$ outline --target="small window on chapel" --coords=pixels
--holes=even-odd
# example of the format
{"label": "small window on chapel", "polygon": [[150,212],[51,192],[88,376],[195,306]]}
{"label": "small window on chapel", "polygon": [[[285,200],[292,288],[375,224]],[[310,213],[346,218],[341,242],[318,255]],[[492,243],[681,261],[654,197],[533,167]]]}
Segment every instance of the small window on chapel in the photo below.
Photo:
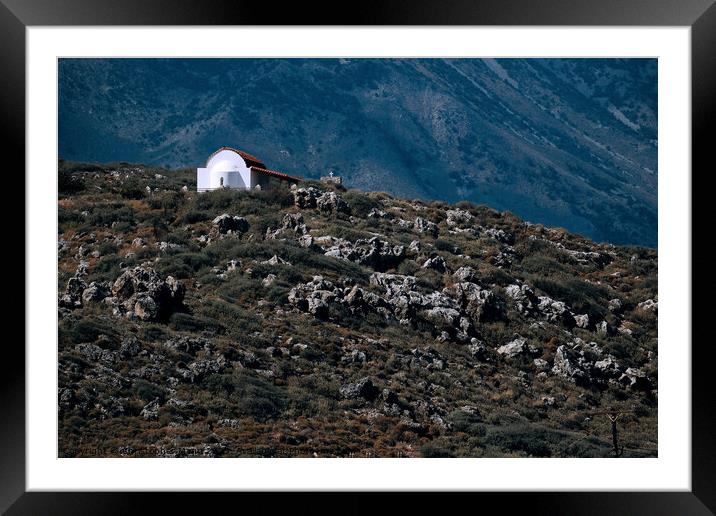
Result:
{"label": "small window on chapel", "polygon": [[220,177],[220,186],[223,187],[224,185],[224,178],[222,177]]}

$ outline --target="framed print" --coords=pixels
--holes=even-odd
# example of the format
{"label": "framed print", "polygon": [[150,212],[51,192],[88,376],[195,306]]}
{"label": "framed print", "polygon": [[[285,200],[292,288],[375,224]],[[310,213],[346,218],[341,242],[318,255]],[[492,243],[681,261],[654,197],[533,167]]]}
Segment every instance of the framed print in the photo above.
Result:
{"label": "framed print", "polygon": [[[386,3],[348,19],[309,7],[284,10],[216,2],[210,10],[198,3],[51,4],[3,0],[4,103],[9,174],[26,195],[25,349],[7,346],[12,366],[2,382],[6,413],[3,437],[2,507],[10,513],[129,512],[137,501],[127,491],[228,491],[258,510],[265,501],[255,491],[351,491],[356,513],[373,504],[371,491],[462,491],[541,513],[707,514],[714,511],[711,352],[691,327],[703,305],[692,300],[692,277],[709,277],[691,253],[707,214],[693,216],[692,179],[709,157],[706,132],[713,119],[715,12],[712,2],[580,4],[511,2],[484,6],[458,2],[436,9],[427,3]],[[305,510],[331,507],[313,496]],[[191,503],[182,495],[169,505]]]}

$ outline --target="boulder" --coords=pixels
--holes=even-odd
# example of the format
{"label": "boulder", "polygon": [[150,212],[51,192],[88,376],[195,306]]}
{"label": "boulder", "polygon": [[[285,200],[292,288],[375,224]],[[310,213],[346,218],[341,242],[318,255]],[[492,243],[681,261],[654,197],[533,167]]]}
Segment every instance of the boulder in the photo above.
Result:
{"label": "boulder", "polygon": [[370,377],[365,377],[356,382],[345,384],[340,387],[339,394],[345,399],[353,399],[362,398],[369,401],[374,400],[378,395],[380,391],[373,383]]}
{"label": "boulder", "polygon": [[95,344],[89,343],[82,343],[75,346],[75,350],[90,361],[95,363],[97,362],[101,362],[107,365],[111,365],[116,362],[117,358],[116,352],[104,349]]}
{"label": "boulder", "polygon": [[213,346],[210,341],[202,337],[186,336],[177,336],[165,342],[164,346],[175,351],[192,355],[196,355],[196,353],[202,350],[209,351],[213,349]]}
{"label": "boulder", "polygon": [[600,267],[607,265],[614,259],[610,254],[591,251],[584,251],[565,249],[563,250],[580,264],[587,264],[591,262]]}
{"label": "boulder", "polygon": [[351,352],[341,357],[341,362],[351,364],[364,364],[367,360],[367,356],[365,352],[361,350],[353,349]]}
{"label": "boulder", "polygon": [[233,234],[231,233],[239,234],[247,232],[249,228],[249,224],[247,220],[242,217],[236,216],[231,216],[225,213],[213,219],[212,223],[218,230],[219,234]]}
{"label": "boulder", "polygon": [[373,207],[367,215],[367,218],[392,219],[393,217],[391,214],[384,211]]}
{"label": "boulder", "polygon": [[283,259],[276,255],[273,255],[270,259],[260,262],[261,264],[268,265],[285,265],[289,266],[292,264],[287,261]]}
{"label": "boulder", "polygon": [[144,293],[136,295],[136,298],[133,309],[135,316],[141,320],[146,321],[151,321],[156,320],[159,312],[157,304],[151,296]]}
{"label": "boulder", "polygon": [[282,229],[286,230],[290,230],[298,234],[306,234],[308,229],[304,221],[303,215],[300,213],[288,213],[283,217],[282,222]]}
{"label": "boulder", "polygon": [[547,296],[540,296],[539,299],[538,309],[541,316],[549,322],[561,324],[569,328],[573,328],[576,324],[575,318],[564,302],[557,301]]}
{"label": "boulder", "polygon": [[540,358],[536,358],[532,361],[535,367],[538,371],[545,371],[549,370],[549,363],[545,360]]}
{"label": "boulder", "polygon": [[476,272],[474,268],[469,266],[462,266],[453,273],[453,277],[460,282],[475,282],[476,278]]}
{"label": "boulder", "polygon": [[461,321],[461,315],[459,311],[453,308],[438,306],[430,308],[421,312],[421,316],[435,325],[437,329],[452,330],[458,327]]}
{"label": "boulder", "polygon": [[555,397],[549,396],[542,396],[541,400],[543,405],[546,407],[551,407],[555,405],[556,401]]}
{"label": "boulder", "polygon": [[513,247],[509,246],[505,246],[491,261],[493,265],[501,268],[505,268],[510,267],[517,256],[517,253]]}
{"label": "boulder", "polygon": [[603,377],[608,378],[616,378],[621,376],[621,368],[616,359],[612,355],[608,355],[605,359],[599,360],[595,362],[593,368],[596,373]]}
{"label": "boulder", "polygon": [[318,247],[314,245],[314,239],[311,235],[307,234],[300,237],[299,236],[298,242],[299,246],[303,247],[304,248],[312,249],[316,247]]}
{"label": "boulder", "polygon": [[525,355],[529,354],[533,351],[527,343],[527,338],[519,337],[498,348],[497,349],[497,353],[506,357],[511,358],[521,355]]}
{"label": "boulder", "polygon": [[657,301],[653,299],[648,299],[642,302],[640,302],[637,306],[637,308],[644,311],[651,311],[656,312],[658,309],[658,301]]}
{"label": "boulder", "polygon": [[240,421],[237,419],[223,418],[217,420],[217,426],[231,428],[236,429],[241,427]]}
{"label": "boulder", "polygon": [[69,388],[59,388],[58,391],[58,403],[60,408],[66,410],[71,409],[77,400],[73,391]]}
{"label": "boulder", "polygon": [[413,224],[413,229],[419,233],[428,234],[434,237],[438,237],[438,227],[436,224],[421,217],[417,217]]}
{"label": "boulder", "polygon": [[646,391],[651,390],[652,386],[645,373],[641,369],[635,368],[627,368],[625,372],[620,377],[618,381],[620,384],[633,390]]}
{"label": "boulder", "polygon": [[583,362],[594,362],[602,359],[603,351],[596,342],[585,343],[581,338],[574,338],[572,345],[572,350],[579,353],[583,360]]}
{"label": "boulder", "polygon": [[295,206],[303,209],[312,208],[316,208],[317,204],[317,199],[321,192],[312,186],[307,188],[298,188],[293,190],[294,202]]}
{"label": "boulder", "polygon": [[575,315],[574,318],[577,327],[581,328],[586,329],[589,327],[589,318],[588,314],[583,314],[581,315]]}
{"label": "boulder", "polygon": [[83,279],[76,275],[68,280],[64,294],[59,298],[59,307],[74,309],[72,308],[78,308],[82,306],[82,297],[87,286]]}
{"label": "boulder", "polygon": [[145,405],[141,411],[140,415],[146,420],[155,420],[158,418],[158,414],[160,406],[158,397],[153,400],[146,405]]}
{"label": "boulder", "polygon": [[208,375],[215,374],[223,372],[227,365],[226,360],[222,354],[216,358],[208,358],[196,360],[192,362],[185,368],[178,368],[177,372],[185,380],[192,383],[196,383],[200,381]]}
{"label": "boulder", "polygon": [[473,320],[481,322],[494,321],[503,319],[505,310],[504,303],[492,290],[484,289],[475,283],[467,282],[460,282],[444,289],[443,292],[455,298],[466,314],[470,316]]}
{"label": "boulder", "polygon": [[163,253],[168,253],[174,251],[178,251],[182,249],[181,245],[164,241],[160,241],[156,245],[159,251]]}
{"label": "boulder", "polygon": [[389,405],[400,405],[399,397],[395,392],[386,388],[382,390],[380,395],[380,399],[385,403]]}
{"label": "boulder", "polygon": [[304,221],[303,215],[300,213],[289,213],[283,216],[280,228],[275,229],[271,228],[267,228],[265,239],[278,239],[287,235],[297,236],[301,237],[307,234],[309,230]]}
{"label": "boulder", "polygon": [[[367,266],[380,271],[395,267],[400,264],[405,257],[405,248],[401,245],[392,245],[388,242],[380,239],[376,236],[369,239],[359,239],[352,243],[346,240],[336,239],[329,241],[332,245],[325,250],[325,255]],[[318,239],[314,239],[314,243],[320,244]]]}
{"label": "boulder", "polygon": [[501,229],[493,228],[483,229],[483,234],[498,241],[499,242],[508,245],[512,245],[514,242],[514,235],[505,231]]}
{"label": "boulder", "polygon": [[608,321],[602,321],[596,325],[596,329],[597,333],[602,335],[606,335],[610,333],[610,328],[607,322]]}
{"label": "boulder", "polygon": [[104,420],[119,417],[125,415],[125,406],[128,402],[128,398],[118,398],[111,396],[108,398],[103,400],[95,406],[100,410],[99,420]]}
{"label": "boulder", "polygon": [[369,280],[371,284],[384,287],[390,296],[411,291],[415,286],[418,279],[414,276],[410,276],[377,272],[372,274]]}
{"label": "boulder", "polygon": [[457,208],[455,209],[446,211],[447,220],[446,221],[449,226],[461,226],[470,223],[473,218],[472,214],[468,211]]}
{"label": "boulder", "polygon": [[421,250],[421,244],[419,240],[412,240],[408,248],[408,252],[412,255],[417,255]]}
{"label": "boulder", "polygon": [[475,338],[474,337],[468,347],[468,350],[471,356],[475,359],[479,361],[487,361],[488,356],[488,352],[487,348],[482,341]]}
{"label": "boulder", "polygon": [[340,213],[349,215],[351,212],[350,206],[344,201],[342,197],[331,191],[324,193],[316,199],[316,206],[320,211],[330,213],[335,215]]}
{"label": "boulder", "polygon": [[621,311],[623,307],[621,300],[617,298],[614,298],[609,301],[608,308],[611,312],[616,313],[622,312]]}
{"label": "boulder", "polygon": [[356,285],[354,285],[343,298],[343,302],[354,312],[359,311],[376,311],[381,312],[389,306],[386,301],[379,296]]}
{"label": "boulder", "polygon": [[617,332],[623,335],[629,335],[629,336],[633,334],[632,326],[632,322],[630,321],[621,321],[621,324],[617,328]]}
{"label": "boulder", "polygon": [[172,313],[181,308],[184,296],[184,286],[170,275],[163,279],[151,266],[145,264],[131,269],[127,270],[119,276],[112,286],[111,293],[116,299],[117,307],[145,321],[164,320]]}
{"label": "boulder", "polygon": [[444,273],[448,271],[447,265],[444,259],[440,256],[435,256],[437,257],[430,258],[425,261],[422,266],[423,269],[431,269],[435,270],[440,273]]}
{"label": "boulder", "polygon": [[550,322],[563,325],[571,329],[577,324],[572,313],[564,302],[557,301],[547,296],[537,296],[531,288],[525,284],[513,284],[506,287],[506,295],[515,301],[516,309],[521,313],[528,316],[542,318]]}
{"label": "boulder", "polygon": [[290,291],[288,295],[288,300],[291,305],[302,311],[308,312],[319,318],[324,318],[328,316],[329,308],[329,304],[335,301],[337,296],[342,293],[330,281],[324,280],[322,276],[314,276],[312,281],[304,284],[299,284]]}
{"label": "boulder", "polygon": [[508,297],[515,301],[516,307],[517,310],[525,315],[532,316],[536,315],[538,312],[539,299],[531,288],[525,284],[512,284],[506,287],[505,291]]}
{"label": "boulder", "polygon": [[439,352],[427,346],[420,348],[416,348],[411,351],[412,358],[409,358],[409,365],[412,367],[418,367],[425,368],[429,370],[442,370],[446,367],[445,360]]}
{"label": "boulder", "polygon": [[568,379],[576,383],[583,384],[589,381],[589,375],[580,365],[580,358],[578,354],[564,345],[560,345],[555,354],[552,372],[557,375]]}

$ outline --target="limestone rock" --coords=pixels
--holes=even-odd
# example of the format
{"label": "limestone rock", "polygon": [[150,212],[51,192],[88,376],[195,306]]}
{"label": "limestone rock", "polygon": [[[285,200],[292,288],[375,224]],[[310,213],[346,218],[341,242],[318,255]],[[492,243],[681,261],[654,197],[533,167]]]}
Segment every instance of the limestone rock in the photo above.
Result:
{"label": "limestone rock", "polygon": [[324,193],[316,199],[316,206],[320,211],[335,214],[350,214],[351,212],[350,206],[344,201],[342,197],[331,191]]}
{"label": "limestone rock", "polygon": [[421,217],[417,217],[413,224],[413,229],[420,233],[428,234],[434,237],[438,237],[438,227],[436,224]]}
{"label": "limestone rock", "polygon": [[340,387],[339,394],[345,399],[353,399],[362,398],[369,401],[374,400],[378,395],[380,391],[373,383],[370,377],[365,377],[354,383],[345,384]]}
{"label": "limestone rock", "polygon": [[113,284],[111,290],[112,295],[116,298],[117,307],[127,313],[131,312],[135,316],[144,321],[162,320],[181,307],[184,295],[184,286],[170,275],[163,279],[151,266],[145,264],[128,270],[121,274]]}
{"label": "limestone rock", "polygon": [[249,228],[249,224],[247,220],[242,217],[236,216],[231,216],[225,213],[213,219],[212,223],[217,229],[220,234],[239,234],[247,232]]}

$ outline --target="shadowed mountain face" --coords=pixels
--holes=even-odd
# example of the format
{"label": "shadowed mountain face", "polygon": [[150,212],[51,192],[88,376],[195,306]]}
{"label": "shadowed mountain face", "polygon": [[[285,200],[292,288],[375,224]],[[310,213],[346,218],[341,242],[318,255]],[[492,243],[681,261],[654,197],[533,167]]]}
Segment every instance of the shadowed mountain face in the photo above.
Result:
{"label": "shadowed mountain face", "polygon": [[651,59],[61,59],[59,67],[59,155],[65,159],[89,161],[130,161],[172,167],[199,166],[213,150],[223,145],[238,147],[261,157],[270,167],[314,179],[332,170],[350,187],[391,192],[396,195],[453,202],[464,199],[511,211],[531,221],[564,227],[597,240],[652,246],[657,245],[657,60]]}

